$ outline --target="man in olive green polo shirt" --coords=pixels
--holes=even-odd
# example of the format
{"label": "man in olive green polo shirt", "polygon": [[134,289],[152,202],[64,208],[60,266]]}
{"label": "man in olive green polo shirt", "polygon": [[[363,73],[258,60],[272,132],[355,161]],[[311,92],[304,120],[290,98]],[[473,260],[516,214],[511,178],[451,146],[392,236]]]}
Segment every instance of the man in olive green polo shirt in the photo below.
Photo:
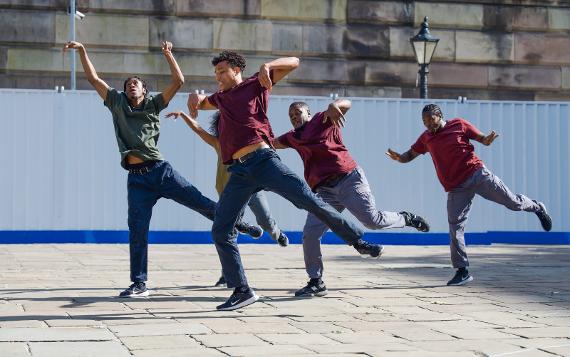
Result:
{"label": "man in olive green polo shirt", "polygon": [[[172,53],[172,43],[166,41],[162,42],[162,51],[170,68],[172,81],[161,94],[149,97],[146,83],[136,75],[125,79],[123,92],[117,91],[99,78],[94,67],[89,59],[85,48],[81,43],[70,41],[64,46],[64,50],[71,49],[78,50],[82,65],[88,80],[103,100],[105,105],[111,112],[121,158],[121,166],[129,171],[127,186],[128,190],[128,218],[130,249],[130,268],[132,285],[121,293],[119,297],[149,296],[149,291],[146,287],[148,259],[148,234],[152,209],[160,197],[169,198],[201,214],[207,218],[213,220],[217,203],[204,196],[165,161],[157,146],[160,128],[159,112],[165,108],[184,82],[184,77]],[[236,228],[253,236],[261,236],[262,230],[258,227],[251,226],[238,222]]]}

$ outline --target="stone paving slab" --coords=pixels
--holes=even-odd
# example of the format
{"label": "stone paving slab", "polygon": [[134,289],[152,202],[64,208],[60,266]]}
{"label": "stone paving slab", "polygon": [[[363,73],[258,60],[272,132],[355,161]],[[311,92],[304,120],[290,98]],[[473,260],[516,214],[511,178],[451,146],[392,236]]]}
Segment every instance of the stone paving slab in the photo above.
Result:
{"label": "stone paving slab", "polygon": [[126,357],[131,356],[128,349],[118,341],[107,341],[103,342],[39,342],[30,343],[30,348],[32,356],[47,357],[51,357],[55,356],[62,357],[75,357],[79,356],[84,357],[100,357],[104,354],[106,356],[121,357]]}
{"label": "stone paving slab", "polygon": [[294,291],[307,282],[300,246],[240,245],[249,282],[261,299],[245,309],[231,312],[219,312],[214,309],[230,295],[230,290],[212,286],[219,276],[219,260],[212,245],[152,245],[149,250],[149,286],[153,292],[149,298],[122,299],[115,297],[128,284],[128,245],[63,244],[59,245],[1,245],[0,250],[0,357],[77,356],[236,356],[435,356],[439,357],[488,356],[570,356],[570,284],[566,276],[570,265],[570,246],[520,246],[498,245],[469,247],[472,263],[470,270],[476,280],[464,287],[448,287],[444,284],[454,273],[449,266],[448,247],[389,246],[381,260],[363,260],[344,246],[325,246],[325,281],[330,293],[324,298],[294,298]]}

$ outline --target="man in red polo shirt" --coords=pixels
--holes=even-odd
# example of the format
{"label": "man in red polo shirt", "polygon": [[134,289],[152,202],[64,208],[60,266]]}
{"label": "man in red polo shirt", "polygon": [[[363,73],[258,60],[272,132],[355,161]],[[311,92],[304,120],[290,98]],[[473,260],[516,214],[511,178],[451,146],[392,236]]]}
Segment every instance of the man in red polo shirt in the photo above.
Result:
{"label": "man in red polo shirt", "polygon": [[425,105],[422,111],[423,123],[427,129],[418,139],[411,149],[402,154],[389,149],[386,154],[395,161],[406,163],[411,161],[421,154],[430,153],[439,179],[448,195],[447,206],[450,235],[450,246],[452,263],[457,272],[447,285],[463,285],[473,280],[466,269],[469,264],[465,246],[464,233],[465,226],[474,196],[478,194],[484,198],[503,205],[513,211],[524,211],[536,213],[544,230],[549,232],[552,227],[552,222],[543,203],[531,199],[521,194],[513,194],[502,181],[485,167],[482,161],[475,155],[473,146],[469,140],[475,140],[488,147],[498,136],[493,130],[489,135],[482,134],[477,128],[467,121],[459,117],[445,122],[441,110],[436,104]]}
{"label": "man in red polo shirt", "polygon": [[236,240],[237,234],[233,227],[252,194],[264,190],[272,191],[287,199],[297,207],[312,212],[330,227],[338,235],[361,254],[373,257],[380,257],[381,247],[375,244],[371,244],[361,239],[363,232],[359,226],[344,217],[332,207],[316,196],[305,182],[284,164],[271,146],[274,138],[267,114],[271,87],[299,66],[299,59],[294,57],[280,58],[263,64],[257,73],[248,78],[241,78],[246,65],[245,59],[240,55],[231,51],[224,51],[216,57],[212,61],[219,90],[210,96],[191,94],[188,100],[188,108],[192,117],[197,117],[197,110],[220,110],[220,118],[218,127],[220,148],[223,163],[229,166],[231,176],[222,193],[218,202],[212,230],[212,236],[216,246],[228,287],[234,288],[234,292],[225,303],[217,306],[217,310],[235,310],[255,302],[258,298],[247,282]]}
{"label": "man in red polo shirt", "polygon": [[[424,232],[429,231],[429,226],[423,218],[409,212],[398,212],[379,211],[376,207],[375,199],[372,193],[363,169],[357,165],[344,144],[340,128],[345,122],[344,114],[351,108],[351,101],[344,99],[339,99],[329,105],[327,111],[319,112],[311,117],[310,108],[306,102],[293,102],[289,108],[289,117],[294,129],[282,135],[273,142],[276,149],[294,148],[303,159],[305,179],[315,194],[341,212],[346,208],[365,226],[370,229],[402,228],[408,225]],[[306,286],[295,292],[295,296],[323,296],[327,294],[327,289],[322,279],[324,269],[320,244],[321,237],[329,228],[313,214],[308,213],[303,232],[303,247],[306,270],[310,279]]]}

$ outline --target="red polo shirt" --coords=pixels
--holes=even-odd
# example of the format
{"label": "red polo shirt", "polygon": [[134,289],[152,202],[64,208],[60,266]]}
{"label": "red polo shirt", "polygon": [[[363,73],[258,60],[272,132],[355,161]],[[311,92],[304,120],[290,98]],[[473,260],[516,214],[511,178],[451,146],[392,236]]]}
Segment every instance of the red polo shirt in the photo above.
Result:
{"label": "red polo shirt", "polygon": [[279,142],[296,150],[302,158],[304,165],[304,173],[305,179],[309,185],[314,190],[322,182],[330,176],[338,174],[346,174],[352,171],[357,165],[349,153],[343,142],[341,131],[338,127],[332,125],[329,120],[323,124],[324,112],[319,112],[313,116],[311,120],[298,129],[292,130],[278,138]]}
{"label": "red polo shirt", "polygon": [[473,145],[468,141],[477,139],[481,134],[477,128],[467,121],[461,118],[456,118],[446,122],[445,126],[434,134],[426,130],[410,148],[420,154],[430,153],[439,179],[446,192],[448,192],[460,185],[476,171],[484,166],[483,162],[475,155]]}
{"label": "red polo shirt", "polygon": [[[219,138],[222,160],[224,164],[230,164],[232,161],[232,155],[241,148],[264,141],[270,145],[274,137],[268,118],[267,113],[270,91],[262,87],[258,79],[258,72],[252,76],[244,80],[236,86],[226,91],[219,91],[206,98],[210,103],[219,109],[221,114],[218,126]],[[273,71],[270,71],[270,77],[273,78]]]}

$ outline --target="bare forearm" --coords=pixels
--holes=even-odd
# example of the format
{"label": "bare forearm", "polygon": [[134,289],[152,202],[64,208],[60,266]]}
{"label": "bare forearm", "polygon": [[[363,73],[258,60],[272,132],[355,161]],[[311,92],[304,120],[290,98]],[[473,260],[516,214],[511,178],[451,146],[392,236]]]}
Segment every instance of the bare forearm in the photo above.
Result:
{"label": "bare forearm", "polygon": [[196,133],[203,141],[214,147],[218,144],[218,139],[214,136],[210,134],[200,126],[198,122],[184,113],[180,113],[183,119],[190,129]]}
{"label": "bare forearm", "polygon": [[339,108],[342,112],[344,115],[351,107],[351,101],[346,99],[336,99],[332,104]]}
{"label": "bare forearm", "polygon": [[413,160],[417,157],[417,153],[415,156],[413,150],[409,150],[402,154],[401,154],[398,160],[401,163],[407,163]]}
{"label": "bare forearm", "polygon": [[180,87],[184,84],[184,77],[182,73],[180,68],[171,52],[165,53],[165,57],[169,65],[171,73],[172,83],[174,83]]}
{"label": "bare forearm", "polygon": [[81,63],[87,78],[89,82],[94,86],[94,82],[99,78],[96,71],[88,56],[85,47],[80,47],[82,48],[78,49],[79,54]]}
{"label": "bare forearm", "polygon": [[284,58],[279,58],[265,64],[269,69],[294,69],[298,67],[299,63],[299,59],[296,57],[282,57]]}

